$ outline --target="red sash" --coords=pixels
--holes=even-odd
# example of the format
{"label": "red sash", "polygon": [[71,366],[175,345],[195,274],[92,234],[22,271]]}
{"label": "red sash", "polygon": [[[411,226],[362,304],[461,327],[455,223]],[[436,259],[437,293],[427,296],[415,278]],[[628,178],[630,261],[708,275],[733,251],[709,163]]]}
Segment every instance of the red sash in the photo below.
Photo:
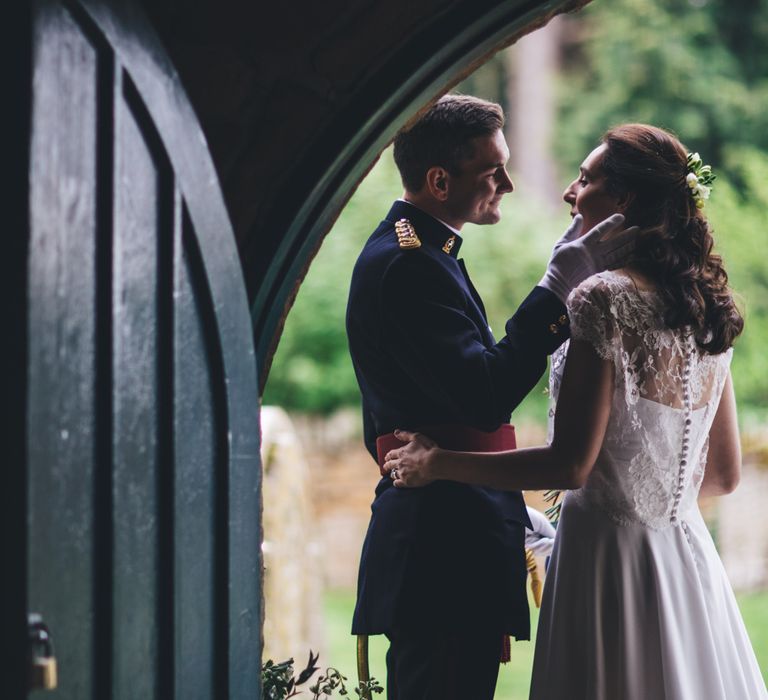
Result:
{"label": "red sash", "polygon": [[[495,452],[511,450],[516,448],[516,444],[514,426],[506,424],[492,432],[487,432],[467,426],[457,425],[449,425],[429,426],[420,428],[416,431],[429,437],[435,441],[439,447],[449,450],[475,452]],[[395,437],[394,432],[378,437],[376,441],[378,463],[382,467],[386,455],[390,450],[402,447],[407,444]]]}

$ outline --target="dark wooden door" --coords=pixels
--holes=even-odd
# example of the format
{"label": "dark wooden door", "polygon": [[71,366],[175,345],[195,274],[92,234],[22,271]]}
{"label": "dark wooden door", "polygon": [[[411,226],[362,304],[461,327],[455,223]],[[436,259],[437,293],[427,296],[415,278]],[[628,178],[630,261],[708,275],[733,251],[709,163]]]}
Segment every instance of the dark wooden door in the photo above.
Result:
{"label": "dark wooden door", "polygon": [[26,578],[27,611],[40,613],[52,632],[59,671],[59,688],[46,695],[69,700],[258,698],[261,619],[260,476],[257,377],[247,301],[232,231],[202,132],[167,56],[134,2],[44,0],[33,5],[33,27],[27,339],[27,555]]}

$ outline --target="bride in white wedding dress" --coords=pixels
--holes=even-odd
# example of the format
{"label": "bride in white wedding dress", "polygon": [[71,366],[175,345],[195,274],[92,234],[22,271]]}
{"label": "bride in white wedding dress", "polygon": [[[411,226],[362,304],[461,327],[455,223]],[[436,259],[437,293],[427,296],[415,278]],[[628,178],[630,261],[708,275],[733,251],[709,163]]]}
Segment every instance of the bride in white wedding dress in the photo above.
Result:
{"label": "bride in white wedding dress", "polygon": [[709,169],[666,131],[645,125],[625,125],[611,129],[580,167],[580,175],[564,193],[573,215],[583,217],[583,231],[617,210],[640,229],[632,263],[625,269],[595,274],[574,290],[568,300],[571,341],[553,356],[550,384],[555,417],[547,446],[490,454],[448,452],[418,433],[400,433],[408,445],[391,452],[384,468],[396,471],[395,486],[420,486],[439,478],[511,489],[569,488],[564,500],[539,621],[530,696],[531,700],[766,700],[768,693],[727,578],[697,504],[698,494],[728,494],[738,483],[741,457],[730,369],[731,346],[742,327],[719,256],[712,254],[712,236],[702,210],[712,179]]}

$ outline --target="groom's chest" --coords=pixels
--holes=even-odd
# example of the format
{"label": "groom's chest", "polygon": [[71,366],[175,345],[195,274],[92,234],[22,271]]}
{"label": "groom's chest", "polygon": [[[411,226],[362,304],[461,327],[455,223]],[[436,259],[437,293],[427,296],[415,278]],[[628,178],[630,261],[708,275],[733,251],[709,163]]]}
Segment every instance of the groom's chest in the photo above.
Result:
{"label": "groom's chest", "polygon": [[461,293],[464,302],[463,309],[467,317],[476,327],[484,344],[491,345],[496,343],[488,323],[486,310],[481,297],[469,275],[463,259],[451,259],[448,264],[448,268],[456,286]]}

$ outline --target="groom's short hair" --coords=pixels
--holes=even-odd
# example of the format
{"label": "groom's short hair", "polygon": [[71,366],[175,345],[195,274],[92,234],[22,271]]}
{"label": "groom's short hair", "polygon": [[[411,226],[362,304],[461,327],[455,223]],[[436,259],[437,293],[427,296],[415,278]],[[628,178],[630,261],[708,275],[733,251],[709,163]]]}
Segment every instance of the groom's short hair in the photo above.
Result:
{"label": "groom's short hair", "polygon": [[394,157],[404,186],[408,191],[417,192],[423,187],[428,169],[437,166],[444,167],[450,174],[460,174],[461,162],[473,156],[473,139],[493,134],[504,126],[504,114],[500,105],[473,96],[452,94],[443,96],[418,119],[401,130],[394,139]]}

